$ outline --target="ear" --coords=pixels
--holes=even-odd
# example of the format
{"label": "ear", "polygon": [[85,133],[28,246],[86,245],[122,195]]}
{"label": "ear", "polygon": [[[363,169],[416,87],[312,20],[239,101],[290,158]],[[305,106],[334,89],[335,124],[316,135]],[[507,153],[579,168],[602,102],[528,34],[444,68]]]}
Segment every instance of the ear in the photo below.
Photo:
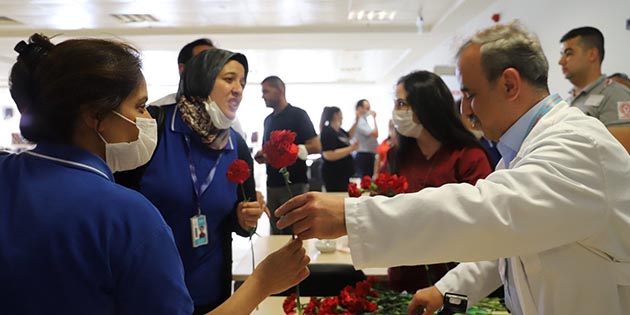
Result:
{"label": "ear", "polygon": [[599,62],[599,54],[597,48],[593,47],[590,49],[589,49],[587,54],[589,62]]}
{"label": "ear", "polygon": [[90,129],[93,130],[100,132],[102,131],[101,128],[100,124],[101,120],[99,119],[97,114],[91,111],[85,111],[81,114],[81,118],[86,126]]}
{"label": "ear", "polygon": [[519,97],[520,93],[520,89],[522,84],[522,80],[518,71],[514,68],[508,68],[503,71],[502,76],[502,87],[505,91],[506,99],[510,101],[513,101]]}
{"label": "ear", "polygon": [[185,66],[185,64],[181,63],[179,63],[178,66],[179,74],[181,75],[183,73]]}

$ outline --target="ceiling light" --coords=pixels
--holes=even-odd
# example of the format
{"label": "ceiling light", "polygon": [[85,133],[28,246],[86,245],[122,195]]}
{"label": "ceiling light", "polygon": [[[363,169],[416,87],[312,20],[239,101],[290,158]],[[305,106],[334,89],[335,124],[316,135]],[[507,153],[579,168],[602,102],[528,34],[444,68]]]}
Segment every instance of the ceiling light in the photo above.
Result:
{"label": "ceiling light", "polygon": [[385,16],[387,15],[386,11],[379,11],[378,14],[378,19],[380,20],[384,20]]}
{"label": "ceiling light", "polygon": [[368,20],[372,20],[374,18],[375,14],[375,12],[373,11],[369,11],[367,14],[367,18]]}
{"label": "ceiling light", "polygon": [[396,11],[392,11],[389,15],[389,20],[394,20],[395,17],[397,12]]}
{"label": "ceiling light", "polygon": [[109,14],[113,17],[126,24],[132,23],[151,22],[158,22],[158,19],[153,16],[150,14]]}
{"label": "ceiling light", "polygon": [[348,14],[348,20],[353,20],[355,17],[355,13],[354,11],[350,11]]}
{"label": "ceiling light", "polygon": [[363,10],[360,10],[357,14],[357,20],[362,20],[365,13]]}

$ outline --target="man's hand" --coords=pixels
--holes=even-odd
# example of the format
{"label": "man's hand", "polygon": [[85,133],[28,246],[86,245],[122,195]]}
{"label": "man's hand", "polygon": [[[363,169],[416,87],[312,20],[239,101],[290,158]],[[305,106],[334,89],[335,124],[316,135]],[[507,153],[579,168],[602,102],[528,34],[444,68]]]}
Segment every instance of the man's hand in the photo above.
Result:
{"label": "man's hand", "polygon": [[408,315],[416,315],[420,314],[425,315],[432,315],[443,306],[443,296],[440,292],[434,285],[430,287],[421,289],[417,291],[409,305],[407,311]]}
{"label": "man's hand", "polygon": [[293,198],[277,209],[274,214],[278,217],[281,217],[276,226],[281,229],[291,226],[293,227],[293,233],[301,239],[317,238],[324,239],[332,239],[337,238],[346,234],[344,202],[344,198],[329,194],[310,192]]}

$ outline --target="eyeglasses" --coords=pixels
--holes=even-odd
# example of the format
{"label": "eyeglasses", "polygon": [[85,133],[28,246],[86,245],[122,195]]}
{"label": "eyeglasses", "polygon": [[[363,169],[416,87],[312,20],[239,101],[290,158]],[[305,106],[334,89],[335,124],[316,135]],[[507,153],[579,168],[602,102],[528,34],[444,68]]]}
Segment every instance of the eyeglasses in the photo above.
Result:
{"label": "eyeglasses", "polygon": [[400,99],[396,99],[395,101],[394,99],[394,106],[396,110],[408,109],[411,106],[404,100]]}

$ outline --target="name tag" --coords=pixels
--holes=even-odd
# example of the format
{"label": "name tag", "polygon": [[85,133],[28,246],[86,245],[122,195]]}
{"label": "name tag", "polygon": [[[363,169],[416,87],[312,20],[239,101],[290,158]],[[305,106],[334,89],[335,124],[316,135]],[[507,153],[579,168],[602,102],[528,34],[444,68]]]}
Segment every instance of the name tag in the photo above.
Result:
{"label": "name tag", "polygon": [[190,218],[191,224],[191,229],[193,248],[199,247],[208,244],[207,226],[206,217],[205,215],[196,215]]}
{"label": "name tag", "polygon": [[589,106],[595,107],[599,106],[601,102],[604,98],[604,95],[600,94],[591,94],[593,95],[589,95],[584,104],[584,105]]}

